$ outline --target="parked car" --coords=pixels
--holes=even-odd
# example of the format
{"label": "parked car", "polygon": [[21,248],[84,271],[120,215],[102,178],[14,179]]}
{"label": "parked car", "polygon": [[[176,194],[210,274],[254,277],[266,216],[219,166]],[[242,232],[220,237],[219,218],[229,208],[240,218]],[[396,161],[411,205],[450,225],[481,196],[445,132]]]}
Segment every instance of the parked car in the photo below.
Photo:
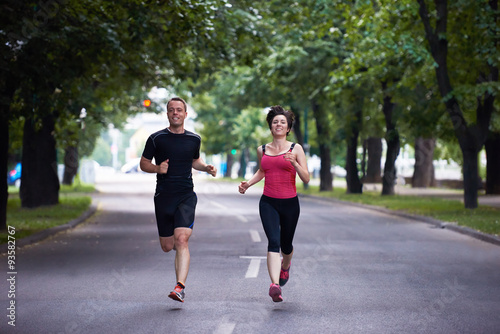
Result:
{"label": "parked car", "polygon": [[134,158],[122,166],[121,171],[121,172],[126,173],[141,173],[142,171],[140,168],[139,163],[140,165],[140,158]]}
{"label": "parked car", "polygon": [[22,166],[21,168],[21,163],[17,163],[14,169],[13,169],[8,173],[7,180],[8,185],[14,185],[17,187],[21,186],[20,185],[21,179],[21,172]]}

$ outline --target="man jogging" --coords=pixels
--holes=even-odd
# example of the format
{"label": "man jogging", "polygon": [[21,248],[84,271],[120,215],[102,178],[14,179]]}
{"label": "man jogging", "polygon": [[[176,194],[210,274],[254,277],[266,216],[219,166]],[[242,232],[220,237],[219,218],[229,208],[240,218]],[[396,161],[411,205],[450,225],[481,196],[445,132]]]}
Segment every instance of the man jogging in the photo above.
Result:
{"label": "man jogging", "polygon": [[[161,248],[165,252],[176,251],[175,260],[175,267],[177,284],[168,297],[184,303],[185,288],[190,262],[190,255],[188,247],[188,242],[193,229],[197,197],[193,190],[192,168],[200,171],[204,171],[215,177],[217,172],[214,166],[206,164],[200,156],[201,139],[199,135],[184,129],[184,122],[187,116],[187,104],[182,98],[174,97],[167,104],[167,115],[169,122],[169,127],[152,134],[147,140],[140,163],[140,168],[145,172],[157,174],[157,183],[154,198],[155,212]],[[154,157],[155,164],[151,163]]]}

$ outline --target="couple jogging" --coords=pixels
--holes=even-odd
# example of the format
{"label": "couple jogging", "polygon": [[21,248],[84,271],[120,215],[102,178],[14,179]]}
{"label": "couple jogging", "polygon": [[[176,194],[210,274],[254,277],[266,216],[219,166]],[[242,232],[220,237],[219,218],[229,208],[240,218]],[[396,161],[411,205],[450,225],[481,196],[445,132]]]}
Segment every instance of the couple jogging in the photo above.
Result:
{"label": "couple jogging", "polygon": [[[164,252],[176,251],[175,259],[176,285],[168,297],[184,303],[186,281],[190,262],[188,243],[193,229],[197,197],[193,190],[192,169],[206,172],[215,177],[217,172],[215,167],[204,162],[200,155],[201,138],[196,134],[184,129],[184,121],[187,116],[187,105],[183,99],[176,97],[167,102],[167,116],[170,123],[168,127],[151,135],[147,140],[140,164],[142,171],[157,174],[157,184],[154,198],[156,218],[161,247]],[[283,302],[281,288],[288,281],[293,251],[292,243],[300,211],[295,184],[296,174],[306,183],[310,181],[304,150],[299,144],[289,142],[286,138],[292,127],[295,115],[279,106],[272,106],[266,118],[274,141],[257,148],[260,169],[247,181],[242,181],[238,188],[243,195],[249,187],[265,178],[264,191],[259,204],[260,217],[268,240],[267,264],[271,282],[269,294],[274,302]],[[281,261],[280,250],[283,256]]]}

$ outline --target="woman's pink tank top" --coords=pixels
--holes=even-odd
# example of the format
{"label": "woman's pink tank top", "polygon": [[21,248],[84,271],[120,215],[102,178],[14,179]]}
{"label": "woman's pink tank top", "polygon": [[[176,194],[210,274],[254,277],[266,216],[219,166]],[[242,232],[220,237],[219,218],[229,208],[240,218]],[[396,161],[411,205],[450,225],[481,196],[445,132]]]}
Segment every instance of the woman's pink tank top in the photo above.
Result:
{"label": "woman's pink tank top", "polygon": [[[265,145],[263,145],[263,155],[261,161],[261,167],[265,174],[265,182],[263,194],[269,197],[283,199],[292,198],[297,196],[296,187],[296,171],[290,162],[284,159],[284,153],[276,156],[270,156],[265,154]],[[293,149],[295,143],[293,143],[289,151],[290,153]]]}

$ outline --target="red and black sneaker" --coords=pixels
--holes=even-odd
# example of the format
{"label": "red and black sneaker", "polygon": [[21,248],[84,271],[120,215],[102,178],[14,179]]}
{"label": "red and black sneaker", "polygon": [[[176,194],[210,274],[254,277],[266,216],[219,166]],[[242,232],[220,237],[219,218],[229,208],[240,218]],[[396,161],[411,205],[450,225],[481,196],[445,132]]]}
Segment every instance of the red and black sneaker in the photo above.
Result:
{"label": "red and black sneaker", "polygon": [[287,270],[285,270],[282,268],[281,268],[279,280],[279,284],[280,286],[284,286],[286,284],[289,279],[289,272],[291,265],[291,263],[289,267]]}

